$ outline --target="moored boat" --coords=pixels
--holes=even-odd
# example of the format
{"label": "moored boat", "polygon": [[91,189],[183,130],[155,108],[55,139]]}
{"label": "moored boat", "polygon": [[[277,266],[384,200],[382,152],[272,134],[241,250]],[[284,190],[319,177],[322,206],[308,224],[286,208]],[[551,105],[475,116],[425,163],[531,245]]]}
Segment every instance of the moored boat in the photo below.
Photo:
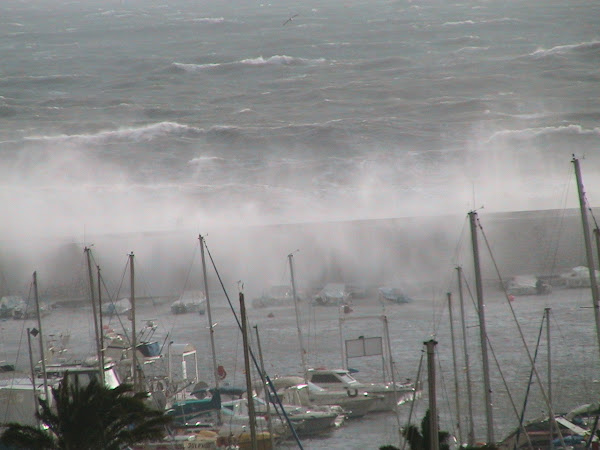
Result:
{"label": "moored boat", "polygon": [[412,383],[363,383],[355,379],[351,374],[349,370],[343,369],[335,369],[318,368],[307,370],[307,380],[324,389],[329,390],[345,390],[349,396],[366,395],[372,395],[376,400],[371,411],[393,411],[397,405],[412,400],[419,392]]}

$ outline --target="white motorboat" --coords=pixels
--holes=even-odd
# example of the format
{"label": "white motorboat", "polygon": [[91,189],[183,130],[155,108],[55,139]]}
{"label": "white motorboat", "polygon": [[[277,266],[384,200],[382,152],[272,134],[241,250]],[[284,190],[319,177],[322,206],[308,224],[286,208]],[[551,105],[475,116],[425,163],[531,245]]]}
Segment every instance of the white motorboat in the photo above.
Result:
{"label": "white motorboat", "polygon": [[[289,419],[292,423],[296,431],[299,436],[313,435],[330,431],[337,428],[343,424],[346,413],[341,406],[335,405],[315,405],[309,400],[308,385],[302,384],[289,386],[278,390],[277,394]],[[256,411],[265,412],[259,403]],[[278,405],[274,401],[273,405]]]}
{"label": "white motorboat", "polygon": [[288,376],[286,377],[279,377],[272,380],[273,385],[278,393],[288,388],[293,387],[300,389],[304,386],[308,389],[299,396],[302,406],[310,407],[328,405],[341,407],[347,418],[356,418],[361,417],[372,411],[378,401],[381,401],[381,396],[364,393],[358,393],[354,394],[354,391],[340,390],[327,390],[310,382],[306,382],[303,378],[295,376]]}
{"label": "white motorboat", "polygon": [[366,395],[364,394],[372,395],[377,399],[371,411],[393,411],[397,405],[412,400],[414,396],[419,394],[412,383],[363,383],[355,379],[351,374],[349,370],[343,369],[334,369],[318,368],[307,370],[307,380],[324,389],[336,391],[345,390],[351,396]]}

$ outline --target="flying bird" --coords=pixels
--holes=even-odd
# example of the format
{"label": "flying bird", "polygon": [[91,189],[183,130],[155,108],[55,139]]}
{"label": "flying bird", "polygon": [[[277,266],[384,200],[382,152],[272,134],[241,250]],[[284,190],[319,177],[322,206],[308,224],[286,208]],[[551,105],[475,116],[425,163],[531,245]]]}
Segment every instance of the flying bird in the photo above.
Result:
{"label": "flying bird", "polygon": [[283,24],[283,26],[284,26],[289,23],[293,20],[293,18],[297,17],[300,14],[295,14],[293,15],[286,20]]}

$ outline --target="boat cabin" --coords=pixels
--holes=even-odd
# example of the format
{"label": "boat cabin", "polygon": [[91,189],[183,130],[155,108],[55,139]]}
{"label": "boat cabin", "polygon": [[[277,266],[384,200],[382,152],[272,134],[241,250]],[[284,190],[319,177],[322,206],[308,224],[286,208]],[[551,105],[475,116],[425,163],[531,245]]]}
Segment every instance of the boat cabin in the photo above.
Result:
{"label": "boat cabin", "polygon": [[315,369],[308,369],[307,374],[307,380],[317,385],[329,388],[339,387],[342,388],[360,384],[362,384],[353,377],[348,370],[342,369],[326,369],[319,368]]}

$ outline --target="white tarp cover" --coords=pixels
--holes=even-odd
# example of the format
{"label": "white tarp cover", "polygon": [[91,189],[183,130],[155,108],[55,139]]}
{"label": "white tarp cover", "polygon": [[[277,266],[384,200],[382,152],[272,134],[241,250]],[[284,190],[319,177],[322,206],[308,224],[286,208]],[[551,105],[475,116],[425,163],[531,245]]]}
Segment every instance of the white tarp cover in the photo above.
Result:
{"label": "white tarp cover", "polygon": [[346,354],[348,358],[368,356],[383,355],[382,337],[377,337],[367,338],[361,337],[361,338],[345,341],[346,345]]}

